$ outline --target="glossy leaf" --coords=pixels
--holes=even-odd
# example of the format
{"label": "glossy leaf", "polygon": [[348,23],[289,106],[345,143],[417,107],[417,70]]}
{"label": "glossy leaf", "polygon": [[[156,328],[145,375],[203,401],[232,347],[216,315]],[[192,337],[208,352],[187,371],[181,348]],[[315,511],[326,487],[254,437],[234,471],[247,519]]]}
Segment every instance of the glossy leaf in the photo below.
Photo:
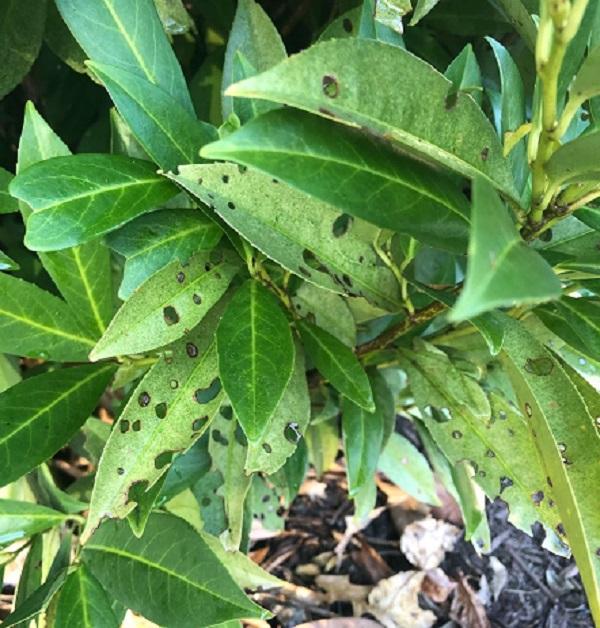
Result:
{"label": "glossy leaf", "polygon": [[336,294],[319,288],[309,283],[303,283],[292,299],[296,311],[299,316],[313,322],[333,335],[339,340],[350,347],[354,347],[356,343],[356,323],[347,303],[343,298]]}
{"label": "glossy leaf", "polygon": [[[48,253],[39,252],[38,255],[44,267],[71,308],[75,316],[94,338],[99,337],[104,331],[113,314],[112,283],[110,269],[109,252],[102,242],[96,240],[77,247]],[[25,117],[18,150],[18,162],[17,171],[21,172],[35,163],[54,157],[70,155],[69,149],[40,116],[30,101],[25,107]],[[25,219],[29,216],[31,209],[21,202],[21,209]]]}
{"label": "glossy leaf", "polygon": [[306,434],[306,439],[308,450],[309,460],[314,467],[317,478],[321,478],[325,472],[329,470],[335,461],[340,447],[340,443],[338,425],[336,420],[329,420],[309,425]]}
{"label": "glossy leaf", "polygon": [[306,321],[298,321],[297,325],[306,351],[322,375],[341,393],[356,404],[368,412],[373,412],[375,408],[370,384],[366,374],[352,350],[340,342],[337,338],[326,331]]}
{"label": "glossy leaf", "polygon": [[13,260],[0,250],[0,271],[11,271],[19,269],[19,265]]}
{"label": "glossy leaf", "polygon": [[116,155],[78,155],[65,157],[57,157],[35,164],[19,174],[11,183],[10,190],[12,194],[32,207],[35,212],[28,218],[26,241],[27,246],[35,250],[55,250],[77,245],[114,229],[141,214],[160,205],[175,195],[176,191],[172,185],[154,172],[154,168],[150,163]]}
{"label": "glossy leaf", "polygon": [[237,551],[241,546],[244,524],[245,502],[252,483],[252,475],[246,475],[244,468],[247,452],[247,442],[230,405],[223,405],[210,425],[209,452],[213,463],[212,468],[213,472],[219,473],[223,480],[215,494],[223,499],[226,527],[220,536],[221,543],[227,551]]}
{"label": "glossy leaf", "polygon": [[152,368],[134,390],[107,442],[99,464],[86,527],[82,538],[86,539],[105,517],[125,517],[166,472],[173,456],[188,449],[205,431],[221,404],[223,395],[218,375],[216,350],[212,341],[214,330],[223,307],[219,305],[191,335],[168,348],[164,355]]}
{"label": "glossy leaf", "polygon": [[390,310],[399,307],[399,290],[397,282],[390,270],[381,266],[371,243],[375,236],[362,221],[352,220],[346,215],[340,214],[331,207],[294,190],[262,174],[249,170],[243,173],[234,165],[213,165],[182,167],[174,180],[216,211],[224,220],[256,247],[285,268],[316,285],[340,293],[359,294]]}
{"label": "glossy leaf", "polygon": [[527,247],[521,238],[505,207],[491,186],[481,179],[474,182],[471,238],[469,245],[469,260],[465,285],[458,301],[450,315],[451,320],[456,321],[468,319],[495,308],[540,302],[558,298],[562,286],[550,267],[537,252]]}
{"label": "glossy leaf", "polygon": [[[345,39],[326,42],[314,46],[262,74],[228,88],[228,95],[265,99],[286,104],[334,118],[343,123],[360,126],[436,163],[442,164],[468,177],[482,176],[507,195],[517,199],[509,168],[502,155],[502,149],[493,129],[477,105],[467,96],[460,93],[448,101],[451,83],[426,63],[403,49],[368,40]],[[396,81],[382,81],[373,68],[386,68],[387,74],[402,77],[402,90],[398,91]],[[427,92],[427,100],[421,97]]]}
{"label": "glossy leaf", "polygon": [[66,518],[65,514],[37,504],[7,499],[0,499],[0,546],[8,545],[13,542],[47,530],[64,522]]}
{"label": "glossy leaf", "polygon": [[1,393],[18,383],[21,379],[19,364],[18,360],[0,353],[0,393]]}
{"label": "glossy leaf", "polygon": [[294,369],[290,380],[276,409],[268,421],[262,437],[256,441],[249,441],[245,469],[247,473],[254,472],[262,472],[268,475],[277,472],[294,452],[308,425],[310,418],[310,400],[305,371],[305,362],[302,348],[296,344]]}
{"label": "glossy leaf", "polygon": [[600,457],[600,437],[589,407],[561,364],[521,326],[509,320],[502,357],[518,397],[519,404],[535,435],[535,442],[544,460],[568,541],[578,565],[593,617],[600,620],[600,567],[596,551],[600,546],[600,522],[593,496],[600,480],[600,471],[597,462]]}
{"label": "glossy leaf", "polygon": [[[253,70],[252,74],[257,74],[272,67],[287,57],[284,45],[275,27],[268,16],[259,4],[253,0],[241,0],[238,4],[230,35],[228,40],[223,69],[222,91],[238,80],[235,70],[236,56],[241,53],[242,57]],[[233,98],[223,97],[223,118],[226,119],[233,112],[240,114],[237,104]],[[270,104],[257,102],[252,104],[258,114],[272,108]],[[241,121],[246,122],[244,117],[240,116]]]}
{"label": "glossy leaf", "polygon": [[481,105],[483,93],[481,70],[471,44],[468,44],[452,62],[448,67],[444,75],[447,78],[452,82],[455,90],[464,92],[471,95],[476,102]]}
{"label": "glossy leaf", "polygon": [[[498,68],[500,80],[500,97],[499,118],[497,125],[501,137],[504,138],[506,133],[515,131],[526,122],[526,102],[525,91],[519,69],[509,52],[504,46],[489,36],[487,40],[492,48]],[[516,186],[519,192],[523,193],[529,173],[525,140],[521,140],[512,150],[509,156]]]}
{"label": "glossy leaf", "polygon": [[68,577],[60,592],[53,610],[53,628],[70,628],[74,626],[94,628],[118,628],[119,624],[111,606],[109,597],[98,581],[90,572],[85,565],[81,565],[72,573]]}
{"label": "glossy leaf", "polygon": [[160,87],[152,84],[140,77],[121,68],[97,63],[88,62],[88,66],[93,73],[106,87],[118,110],[148,155],[164,170],[173,170],[180,164],[194,163],[197,159],[198,152],[203,145],[216,139],[216,130],[210,125],[201,122],[191,113]]}
{"label": "glossy leaf", "polygon": [[84,361],[94,344],[94,339],[83,330],[64,301],[28,282],[0,273],[0,292],[3,296],[0,306],[0,351],[16,355],[62,361]]}
{"label": "glossy leaf", "polygon": [[[117,66],[164,90],[188,112],[192,114],[193,108],[182,71],[167,38],[152,0],[133,0],[124,3],[117,0],[102,0],[91,3],[86,0],[56,0],[57,6],[69,28],[90,59],[97,63]],[[102,32],[102,37],[98,37],[98,32]]]}
{"label": "glossy leaf", "polygon": [[499,3],[504,13],[517,32],[521,37],[527,47],[530,51],[535,51],[537,34],[537,28],[533,18],[522,0],[500,0]]}
{"label": "glossy leaf", "polygon": [[44,545],[44,535],[38,534],[31,539],[31,543],[24,562],[18,584],[14,602],[14,610],[16,610],[42,585],[42,576]]}
{"label": "glossy leaf", "polygon": [[379,459],[378,468],[396,485],[420,501],[434,505],[439,505],[433,473],[425,457],[401,434],[393,433]]}
{"label": "glossy leaf", "polygon": [[154,212],[140,217],[109,235],[107,241],[109,246],[125,258],[124,275],[119,290],[119,298],[126,299],[152,275],[172,262],[176,260],[182,263],[187,262],[194,253],[213,250],[221,238],[222,233],[218,226],[194,209],[167,209]]}
{"label": "glossy leaf", "polygon": [[580,345],[583,349],[583,353],[595,360],[600,360],[600,306],[597,301],[584,298],[578,298],[564,297],[556,304],[559,311],[580,341]]}
{"label": "glossy leaf", "polygon": [[[531,525],[538,520],[543,523],[547,534],[545,546],[555,550],[561,548],[554,528],[560,521],[555,507],[549,505],[556,500],[547,484],[543,459],[538,454],[524,417],[499,395],[491,394],[489,401],[476,382],[453,366],[446,356],[439,352],[421,351],[417,352],[403,352],[402,366],[406,369],[410,385],[424,422],[435,441],[453,465],[463,460],[469,460],[475,472],[475,479],[491,499],[499,496],[509,505],[509,520],[521,530],[530,533]],[[546,498],[537,501],[537,491],[542,491]]]}
{"label": "glossy leaf", "polygon": [[342,418],[342,432],[348,481],[348,492],[350,497],[355,497],[360,490],[368,483],[373,482],[383,442],[384,430],[384,417],[377,411],[370,413],[346,399],[343,403]]}
{"label": "glossy leaf", "polygon": [[87,58],[86,54],[77,42],[69,30],[58,10],[55,1],[49,1],[47,9],[46,24],[44,36],[45,42],[55,55],[70,67],[77,72],[82,73],[86,72],[85,62]]}
{"label": "glossy leaf", "polygon": [[[399,155],[380,142],[343,127],[337,127],[324,119],[298,111],[276,110],[246,124],[238,131],[203,149],[201,154],[206,158],[236,161],[254,167],[330,204],[340,210],[368,221],[380,227],[407,234],[438,247],[461,251],[466,248],[469,209],[466,199],[450,180],[419,163]],[[364,189],[371,190],[365,197]]]}
{"label": "glossy leaf", "polygon": [[37,503],[54,509],[62,513],[69,514],[74,514],[87,510],[88,505],[58,488],[47,464],[44,463],[28,474],[27,479],[27,483],[33,494]]}
{"label": "glossy leaf", "polygon": [[416,2],[410,22],[410,26],[414,26],[424,17],[435,8],[439,1],[440,0],[416,0]]}
{"label": "glossy leaf", "polygon": [[89,356],[94,361],[118,355],[140,353],[163,346],[178,339],[198,324],[223,295],[239,268],[237,261],[231,254],[211,255],[207,253],[198,253],[184,264],[176,260],[146,280],[123,305],[113,319],[107,330]]}
{"label": "glossy leaf", "polygon": [[553,154],[545,166],[545,170],[550,180],[550,184],[556,187],[573,183],[596,182],[600,174],[600,131],[591,131],[559,147]]}
{"label": "glossy leaf", "polygon": [[9,194],[8,189],[10,183],[14,177],[12,174],[3,168],[0,168],[0,214],[12,213],[18,211],[18,201]]}
{"label": "glossy leaf", "polygon": [[218,327],[216,336],[221,380],[241,425],[249,440],[256,441],[262,436],[271,417],[282,397],[293,371],[295,351],[289,324],[276,298],[256,281],[248,281],[239,289],[229,305]]}
{"label": "glossy leaf", "polygon": [[0,50],[0,98],[2,98],[16,87],[28,72],[39,52],[43,37],[46,12],[46,0],[5,0],[0,6],[0,40],[2,44]]}
{"label": "glossy leaf", "polygon": [[152,514],[143,537],[139,540],[133,536],[126,522],[111,521],[104,524],[86,545],[83,554],[84,562],[109,594],[136,612],[142,612],[149,620],[159,624],[195,628],[200,617],[207,626],[236,618],[262,617],[263,611],[248,600],[208,545],[189,524],[170,514]]}
{"label": "glossy leaf", "polygon": [[0,396],[0,447],[3,453],[0,459],[0,484],[3,486],[13,481],[51,456],[70,439],[95,407],[99,398],[116,370],[112,364],[88,365],[57,370],[28,379],[10,388]]}

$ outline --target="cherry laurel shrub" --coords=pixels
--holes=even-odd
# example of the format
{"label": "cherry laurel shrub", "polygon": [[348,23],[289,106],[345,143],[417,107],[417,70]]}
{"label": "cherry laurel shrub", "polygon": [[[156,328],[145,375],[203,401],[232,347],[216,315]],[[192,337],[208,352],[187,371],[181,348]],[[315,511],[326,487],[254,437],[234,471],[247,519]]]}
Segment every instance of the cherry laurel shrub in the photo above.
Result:
{"label": "cherry laurel shrub", "polygon": [[[0,169],[0,484],[0,540],[3,564],[29,549],[8,627],[44,614],[50,626],[118,627],[127,608],[162,626],[195,627],[269,616],[244,591],[281,584],[244,555],[253,521],[277,530],[310,465],[321,475],[342,449],[356,521],[365,520],[375,503],[378,470],[422,502],[438,504],[434,481],[441,482],[462,509],[466,535],[481,553],[490,550],[490,535],[481,496],[506,501],[511,522],[526,533],[541,524],[547,549],[576,559],[594,618],[600,622],[600,397],[595,387],[600,357],[600,174],[600,13],[597,0],[481,0],[325,2],[302,13],[292,2],[277,11],[291,56],[263,7],[253,0],[233,2],[142,0],[5,0],[0,7],[0,94],[24,116],[13,173]],[[70,483],[57,472],[56,452],[84,456],[94,471]],[[394,429],[397,412],[409,418],[423,445],[418,448]]]}

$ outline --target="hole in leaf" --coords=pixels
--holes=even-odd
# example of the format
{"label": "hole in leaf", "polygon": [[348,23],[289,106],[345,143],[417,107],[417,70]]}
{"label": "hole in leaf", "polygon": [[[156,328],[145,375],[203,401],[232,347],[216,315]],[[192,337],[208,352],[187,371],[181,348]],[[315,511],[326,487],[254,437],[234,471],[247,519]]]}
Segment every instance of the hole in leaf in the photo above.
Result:
{"label": "hole in leaf", "polygon": [[234,210],[236,208],[235,204],[231,201],[230,200],[227,204],[228,208],[232,210]]}
{"label": "hole in leaf", "polygon": [[129,430],[130,426],[130,422],[127,420],[122,420],[120,423],[120,431],[121,433],[125,433]]}
{"label": "hole in leaf", "polygon": [[162,403],[157,404],[155,408],[155,413],[158,419],[163,419],[166,417],[167,413],[167,403],[165,402],[160,402]]}
{"label": "hole in leaf", "polygon": [[194,304],[199,305],[202,303],[202,299],[200,295],[198,294],[194,294],[192,298],[194,303]]}
{"label": "hole in leaf", "polygon": [[125,471],[122,467],[118,467],[117,469],[117,473],[120,475],[122,475],[126,472]]}
{"label": "hole in leaf", "polygon": [[173,455],[177,452],[173,451],[165,451],[160,454],[155,458],[154,463],[156,469],[161,469],[170,464],[172,460]]}
{"label": "hole in leaf", "polygon": [[223,175],[222,178],[223,183],[227,184],[229,181],[229,176],[227,175]]}
{"label": "hole in leaf", "polygon": [[544,494],[542,490],[536,492],[531,495],[531,498],[535,506],[539,506],[543,500],[544,498]]}
{"label": "hole in leaf", "polygon": [[140,503],[142,501],[143,497],[147,490],[149,484],[148,480],[140,480],[132,483],[128,491],[127,499],[127,503],[132,502]]}
{"label": "hole in leaf", "polygon": [[185,280],[185,273],[184,273],[181,271],[177,273],[176,278],[178,283],[183,283]]}
{"label": "hole in leaf", "polygon": [[528,372],[540,376],[546,376],[551,374],[554,367],[554,365],[551,359],[544,357],[539,358],[535,359],[528,358],[526,362],[524,369]]}
{"label": "hole in leaf", "polygon": [[179,383],[176,379],[172,379],[171,381],[170,379],[170,388],[173,389],[177,389],[179,385]]}
{"label": "hole in leaf", "polygon": [[137,420],[133,422],[132,427],[133,431],[138,432],[141,430],[141,421],[139,420]]}
{"label": "hole in leaf", "polygon": [[267,443],[263,443],[262,446],[263,450],[268,454],[272,453],[272,447]]}
{"label": "hole in leaf", "polygon": [[532,417],[533,413],[531,406],[527,401],[524,405],[526,415],[530,418]]}
{"label": "hole in leaf", "polygon": [[163,309],[163,317],[167,325],[173,325],[178,323],[180,319],[178,314],[175,308],[171,306],[168,306]]}
{"label": "hole in leaf", "polygon": [[353,220],[352,216],[344,213],[337,217],[333,223],[332,230],[333,235],[337,238],[345,235],[349,230],[352,224]]}
{"label": "hole in leaf", "polygon": [[509,478],[503,475],[500,479],[500,494],[506,489],[512,486],[513,486],[513,481]]}
{"label": "hole in leaf", "polygon": [[323,92],[327,97],[332,98],[336,98],[339,94],[339,85],[337,80],[334,76],[330,75],[324,75],[322,79],[322,86]]}
{"label": "hole in leaf", "polygon": [[214,441],[226,447],[229,443],[228,439],[217,429],[213,429],[211,433],[211,435]]}
{"label": "hole in leaf", "polygon": [[189,342],[187,343],[186,344],[186,352],[189,358],[195,358],[198,356],[199,352],[197,346],[193,343]]}
{"label": "hole in leaf", "polygon": [[481,152],[480,156],[483,162],[484,160],[484,162],[488,160],[490,150],[489,147],[484,147]]}
{"label": "hole in leaf", "polygon": [[342,24],[344,30],[348,33],[352,33],[353,29],[353,25],[352,21],[348,18],[344,18]]}
{"label": "hole in leaf", "polygon": [[197,389],[194,394],[195,400],[200,404],[205,404],[215,399],[221,389],[221,383],[219,378],[217,376],[211,383],[207,388],[201,389]]}
{"label": "hole in leaf", "polygon": [[294,422],[289,422],[286,426],[284,430],[284,435],[286,439],[290,442],[295,444],[300,440],[301,436],[298,427],[298,423]]}
{"label": "hole in leaf", "polygon": [[150,395],[146,392],[142,392],[138,397],[138,404],[142,407],[146,407],[150,404],[151,400],[151,399]]}
{"label": "hole in leaf", "polygon": [[458,430],[454,430],[452,433],[452,437],[455,439],[459,439],[463,437],[463,436],[462,432]]}
{"label": "hole in leaf", "polygon": [[227,405],[225,405],[220,408],[219,412],[222,417],[227,420],[231,420],[233,417],[233,410],[231,406]]}
{"label": "hole in leaf", "polygon": [[204,416],[202,417],[194,420],[192,424],[192,431],[196,431],[200,430],[208,418],[208,416]]}

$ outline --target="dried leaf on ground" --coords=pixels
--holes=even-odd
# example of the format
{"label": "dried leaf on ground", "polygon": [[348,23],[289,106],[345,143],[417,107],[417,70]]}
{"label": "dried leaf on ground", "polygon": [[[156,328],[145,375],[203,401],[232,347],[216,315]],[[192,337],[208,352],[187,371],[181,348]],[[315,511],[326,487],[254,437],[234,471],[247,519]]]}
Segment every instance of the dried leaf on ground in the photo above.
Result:
{"label": "dried leaf on ground", "polygon": [[433,569],[439,566],[444,558],[446,552],[452,550],[462,531],[454,526],[443,521],[438,520],[431,517],[427,517],[406,526],[400,542],[402,552],[412,564],[425,570]]}
{"label": "dried leaf on ground", "polygon": [[331,619],[326,619],[300,624],[295,628],[380,628],[380,624],[371,620],[362,618],[335,618]]}
{"label": "dried leaf on ground", "polygon": [[368,612],[374,616],[387,628],[430,628],[437,621],[434,612],[420,608],[418,597],[422,587],[426,572],[406,571],[379,582],[369,595],[369,603]]}
{"label": "dried leaf on ground", "polygon": [[436,568],[427,572],[422,585],[422,593],[434,602],[438,604],[444,603],[456,587],[456,583],[450,580],[440,568]]}
{"label": "dried leaf on ground", "polygon": [[450,614],[451,618],[463,628],[490,628],[490,624],[484,606],[468,582],[466,577],[461,575],[458,581],[451,607]]}
{"label": "dried leaf on ground", "polygon": [[367,611],[367,600],[372,587],[364,585],[358,585],[350,583],[349,575],[321,575],[316,578],[315,583],[326,592],[326,599],[329,604],[342,601],[349,602],[352,604],[354,616],[359,617]]}

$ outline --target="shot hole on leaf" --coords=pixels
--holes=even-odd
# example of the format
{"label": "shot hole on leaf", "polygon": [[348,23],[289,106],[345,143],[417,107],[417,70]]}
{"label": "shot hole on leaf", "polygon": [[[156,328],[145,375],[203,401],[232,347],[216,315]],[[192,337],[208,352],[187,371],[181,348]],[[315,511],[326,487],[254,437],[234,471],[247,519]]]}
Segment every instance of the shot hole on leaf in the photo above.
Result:
{"label": "shot hole on leaf", "polygon": [[167,325],[171,326],[178,323],[180,319],[178,314],[176,310],[173,306],[166,306],[163,310],[163,317]]}
{"label": "shot hole on leaf", "polygon": [[142,407],[146,407],[150,404],[151,400],[151,399],[150,395],[146,392],[142,392],[138,397],[138,404]]}
{"label": "shot hole on leaf", "polygon": [[167,413],[167,403],[165,402],[161,402],[155,406],[155,413],[158,419],[163,419],[166,417]]}
{"label": "shot hole on leaf", "polygon": [[324,75],[322,79],[322,86],[323,92],[327,97],[332,98],[336,98],[339,94],[339,84],[337,80],[334,76],[330,75]]}
{"label": "shot hole on leaf", "polygon": [[138,418],[138,420],[134,421],[132,425],[132,427],[133,431],[138,432],[141,430],[141,422]]}
{"label": "shot hole on leaf", "polygon": [[221,383],[219,378],[217,376],[211,383],[207,388],[200,388],[195,391],[194,396],[197,403],[202,404],[206,404],[212,401],[217,396],[221,389]]}

